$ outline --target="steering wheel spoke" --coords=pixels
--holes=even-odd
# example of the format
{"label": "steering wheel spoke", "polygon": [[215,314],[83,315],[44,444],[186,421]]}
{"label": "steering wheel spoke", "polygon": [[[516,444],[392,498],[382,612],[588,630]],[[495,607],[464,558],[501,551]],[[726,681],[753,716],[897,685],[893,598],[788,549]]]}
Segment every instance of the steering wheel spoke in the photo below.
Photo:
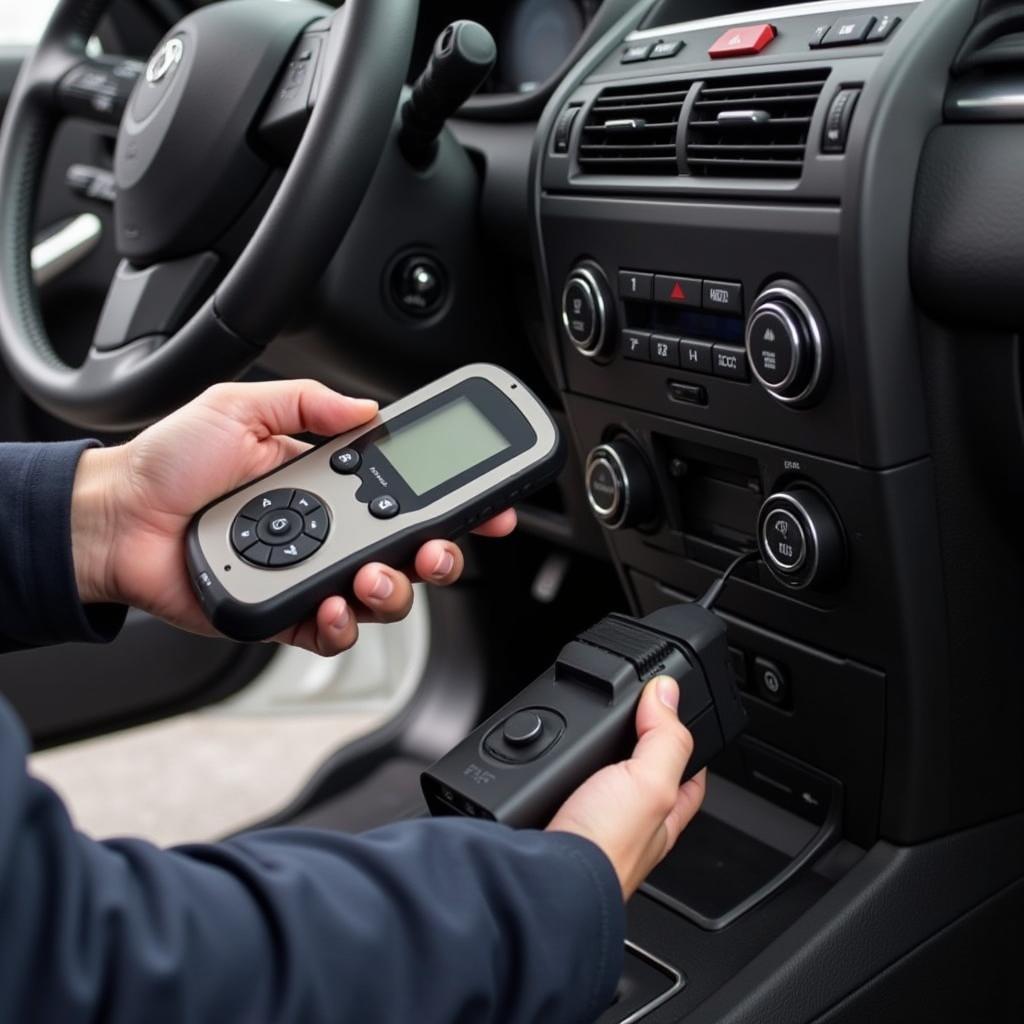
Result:
{"label": "steering wheel spoke", "polygon": [[145,63],[131,58],[112,56],[82,58],[69,69],[56,84],[56,101],[59,112],[64,115],[85,118],[115,127],[119,124],[135,85],[145,73]]}
{"label": "steering wheel spoke", "polygon": [[127,261],[121,261],[112,280],[94,337],[93,346],[98,352],[110,352],[144,338],[154,343],[164,341],[173,335],[212,292],[217,279],[218,257],[209,251],[179,259],[161,262],[145,268],[135,268]]}

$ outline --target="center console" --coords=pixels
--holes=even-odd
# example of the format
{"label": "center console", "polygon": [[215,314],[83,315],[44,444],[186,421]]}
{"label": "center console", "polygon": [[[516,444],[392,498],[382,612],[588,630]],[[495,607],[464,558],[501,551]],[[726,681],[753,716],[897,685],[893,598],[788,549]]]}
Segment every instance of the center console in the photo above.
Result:
{"label": "center console", "polygon": [[[534,241],[547,305],[547,342],[581,460],[583,488],[637,614],[698,596],[737,554],[757,547],[762,561],[739,571],[718,604],[729,625],[730,658],[750,719],[747,737],[715,762],[706,821],[646,888],[659,924],[636,924],[647,935],[675,934],[688,948],[747,962],[752,933],[781,928],[878,842],[915,845],[959,826],[950,802],[949,678],[941,546],[922,367],[906,262],[915,180],[923,139],[940,119],[948,68],[973,15],[973,4],[956,2],[822,2],[744,11],[744,3],[662,3],[642,4],[578,64],[546,109],[533,160]],[[672,1003],[683,1011],[696,1004],[691,984]],[[794,888],[792,864],[816,864]],[[664,947],[650,952],[688,972]],[[732,935],[727,946],[699,936]]]}

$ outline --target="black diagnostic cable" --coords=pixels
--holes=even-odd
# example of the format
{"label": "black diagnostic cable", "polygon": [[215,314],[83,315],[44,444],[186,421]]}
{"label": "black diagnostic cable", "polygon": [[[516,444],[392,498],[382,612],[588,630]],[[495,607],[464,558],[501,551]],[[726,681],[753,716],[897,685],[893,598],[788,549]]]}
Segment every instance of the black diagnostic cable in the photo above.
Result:
{"label": "black diagnostic cable", "polygon": [[753,550],[742,553],[733,560],[721,575],[712,583],[704,594],[697,602],[703,608],[711,610],[725,585],[736,571],[745,563],[759,561],[761,556],[758,551]]}

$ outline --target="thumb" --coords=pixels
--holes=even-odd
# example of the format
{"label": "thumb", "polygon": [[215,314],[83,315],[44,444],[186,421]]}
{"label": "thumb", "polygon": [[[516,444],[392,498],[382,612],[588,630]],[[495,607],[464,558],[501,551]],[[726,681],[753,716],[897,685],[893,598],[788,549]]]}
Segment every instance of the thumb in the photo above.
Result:
{"label": "thumb", "polygon": [[305,433],[333,436],[369,421],[378,411],[378,404],[371,400],[346,397],[314,380],[289,380],[215,386],[203,398],[248,427],[253,427],[273,435]]}
{"label": "thumb", "polygon": [[678,720],[679,687],[675,680],[668,676],[659,676],[647,682],[638,706],[636,718],[637,733],[639,738],[663,722]]}
{"label": "thumb", "polygon": [[649,682],[646,686],[638,706],[636,718],[638,741],[633,754],[634,759],[647,762],[658,771],[670,776],[677,786],[693,750],[692,736],[678,718],[679,687],[675,680],[667,676],[659,676]]}

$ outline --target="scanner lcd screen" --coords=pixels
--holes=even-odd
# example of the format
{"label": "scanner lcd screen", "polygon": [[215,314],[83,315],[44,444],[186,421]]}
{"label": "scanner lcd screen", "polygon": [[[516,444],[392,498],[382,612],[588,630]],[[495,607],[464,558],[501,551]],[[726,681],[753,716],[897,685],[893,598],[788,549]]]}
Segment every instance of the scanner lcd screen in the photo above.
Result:
{"label": "scanner lcd screen", "polygon": [[467,397],[459,397],[409,424],[377,442],[377,447],[417,495],[424,494],[508,448],[510,443],[485,414]]}

